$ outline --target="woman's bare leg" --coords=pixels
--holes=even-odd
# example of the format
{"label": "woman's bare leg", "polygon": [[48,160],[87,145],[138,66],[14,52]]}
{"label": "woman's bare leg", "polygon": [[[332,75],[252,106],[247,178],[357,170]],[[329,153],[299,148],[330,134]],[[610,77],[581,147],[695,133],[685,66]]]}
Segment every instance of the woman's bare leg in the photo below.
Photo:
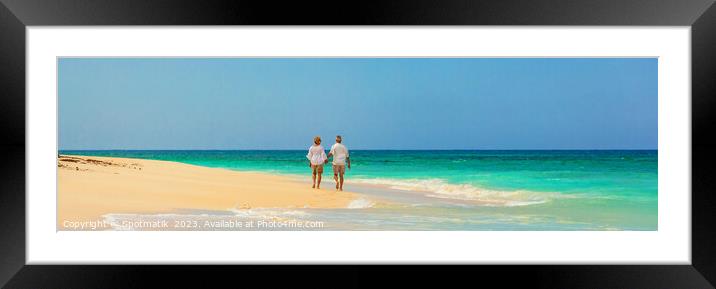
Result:
{"label": "woman's bare leg", "polygon": [[318,173],[317,180],[316,188],[319,189],[320,189],[320,186],[322,175],[321,173]]}
{"label": "woman's bare leg", "polygon": [[316,173],[315,169],[312,173],[312,177],[313,183],[312,188],[315,188],[316,186]]}

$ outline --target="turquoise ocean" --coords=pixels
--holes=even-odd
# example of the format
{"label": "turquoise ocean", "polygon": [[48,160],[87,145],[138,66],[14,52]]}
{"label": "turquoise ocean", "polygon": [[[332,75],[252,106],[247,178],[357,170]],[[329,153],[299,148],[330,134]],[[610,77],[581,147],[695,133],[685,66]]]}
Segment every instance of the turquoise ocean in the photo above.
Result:
{"label": "turquoise ocean", "polygon": [[[275,218],[324,222],[323,230],[545,230],[553,231],[570,230],[658,230],[658,154],[656,150],[438,150],[351,150],[352,169],[347,171],[345,190],[360,193],[362,197],[343,209],[262,209],[215,211],[182,211],[163,217],[205,219],[214,220],[229,217],[241,219]],[[233,150],[229,151],[211,150],[124,151],[120,150],[59,151],[61,154],[116,157],[162,160],[241,171],[253,171],[289,175],[310,186],[310,175],[304,150]],[[331,168],[326,166],[322,188],[330,189],[334,186]],[[151,219],[159,216],[114,214],[112,219]]]}

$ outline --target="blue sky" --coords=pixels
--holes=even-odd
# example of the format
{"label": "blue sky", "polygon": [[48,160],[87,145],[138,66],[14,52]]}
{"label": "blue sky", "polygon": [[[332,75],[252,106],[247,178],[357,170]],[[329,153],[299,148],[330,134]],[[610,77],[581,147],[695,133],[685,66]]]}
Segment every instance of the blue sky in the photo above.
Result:
{"label": "blue sky", "polygon": [[336,134],[341,134],[351,149],[657,149],[657,58],[577,59],[553,58],[459,58],[416,59],[362,58],[306,59],[286,58],[236,59],[60,58],[59,63],[59,146],[61,150],[80,149],[306,149],[315,135],[321,135],[329,145]]}

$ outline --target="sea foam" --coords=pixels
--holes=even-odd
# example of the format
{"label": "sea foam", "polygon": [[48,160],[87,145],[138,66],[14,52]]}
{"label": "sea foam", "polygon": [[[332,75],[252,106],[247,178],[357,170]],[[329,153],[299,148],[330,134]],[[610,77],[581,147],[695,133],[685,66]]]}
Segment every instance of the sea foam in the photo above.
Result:
{"label": "sea foam", "polygon": [[351,181],[355,183],[385,186],[392,189],[422,193],[426,196],[430,197],[474,201],[480,205],[489,206],[524,206],[544,203],[557,198],[569,197],[569,196],[557,193],[549,192],[540,192],[524,190],[498,190],[481,188],[468,184],[452,184],[442,179],[398,179],[376,178],[374,179],[356,179]]}
{"label": "sea foam", "polygon": [[346,208],[353,209],[369,208],[371,207],[375,204],[374,203],[368,200],[362,198],[351,201]]}

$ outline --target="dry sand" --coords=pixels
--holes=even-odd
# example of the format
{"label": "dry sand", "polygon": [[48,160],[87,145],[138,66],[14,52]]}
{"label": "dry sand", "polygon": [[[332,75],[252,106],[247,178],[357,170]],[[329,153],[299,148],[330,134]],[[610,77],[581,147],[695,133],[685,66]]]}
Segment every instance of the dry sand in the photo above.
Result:
{"label": "dry sand", "polygon": [[221,210],[259,208],[344,208],[357,197],[353,192],[335,192],[333,180],[324,173],[324,179],[320,190],[310,188],[310,176],[306,176],[306,181],[298,181],[290,177],[264,173],[240,172],[225,169],[211,168],[166,161],[120,158],[76,156],[61,155],[58,164],[58,225],[64,221],[94,221],[101,220],[101,215],[109,213],[166,213],[181,209]]}

